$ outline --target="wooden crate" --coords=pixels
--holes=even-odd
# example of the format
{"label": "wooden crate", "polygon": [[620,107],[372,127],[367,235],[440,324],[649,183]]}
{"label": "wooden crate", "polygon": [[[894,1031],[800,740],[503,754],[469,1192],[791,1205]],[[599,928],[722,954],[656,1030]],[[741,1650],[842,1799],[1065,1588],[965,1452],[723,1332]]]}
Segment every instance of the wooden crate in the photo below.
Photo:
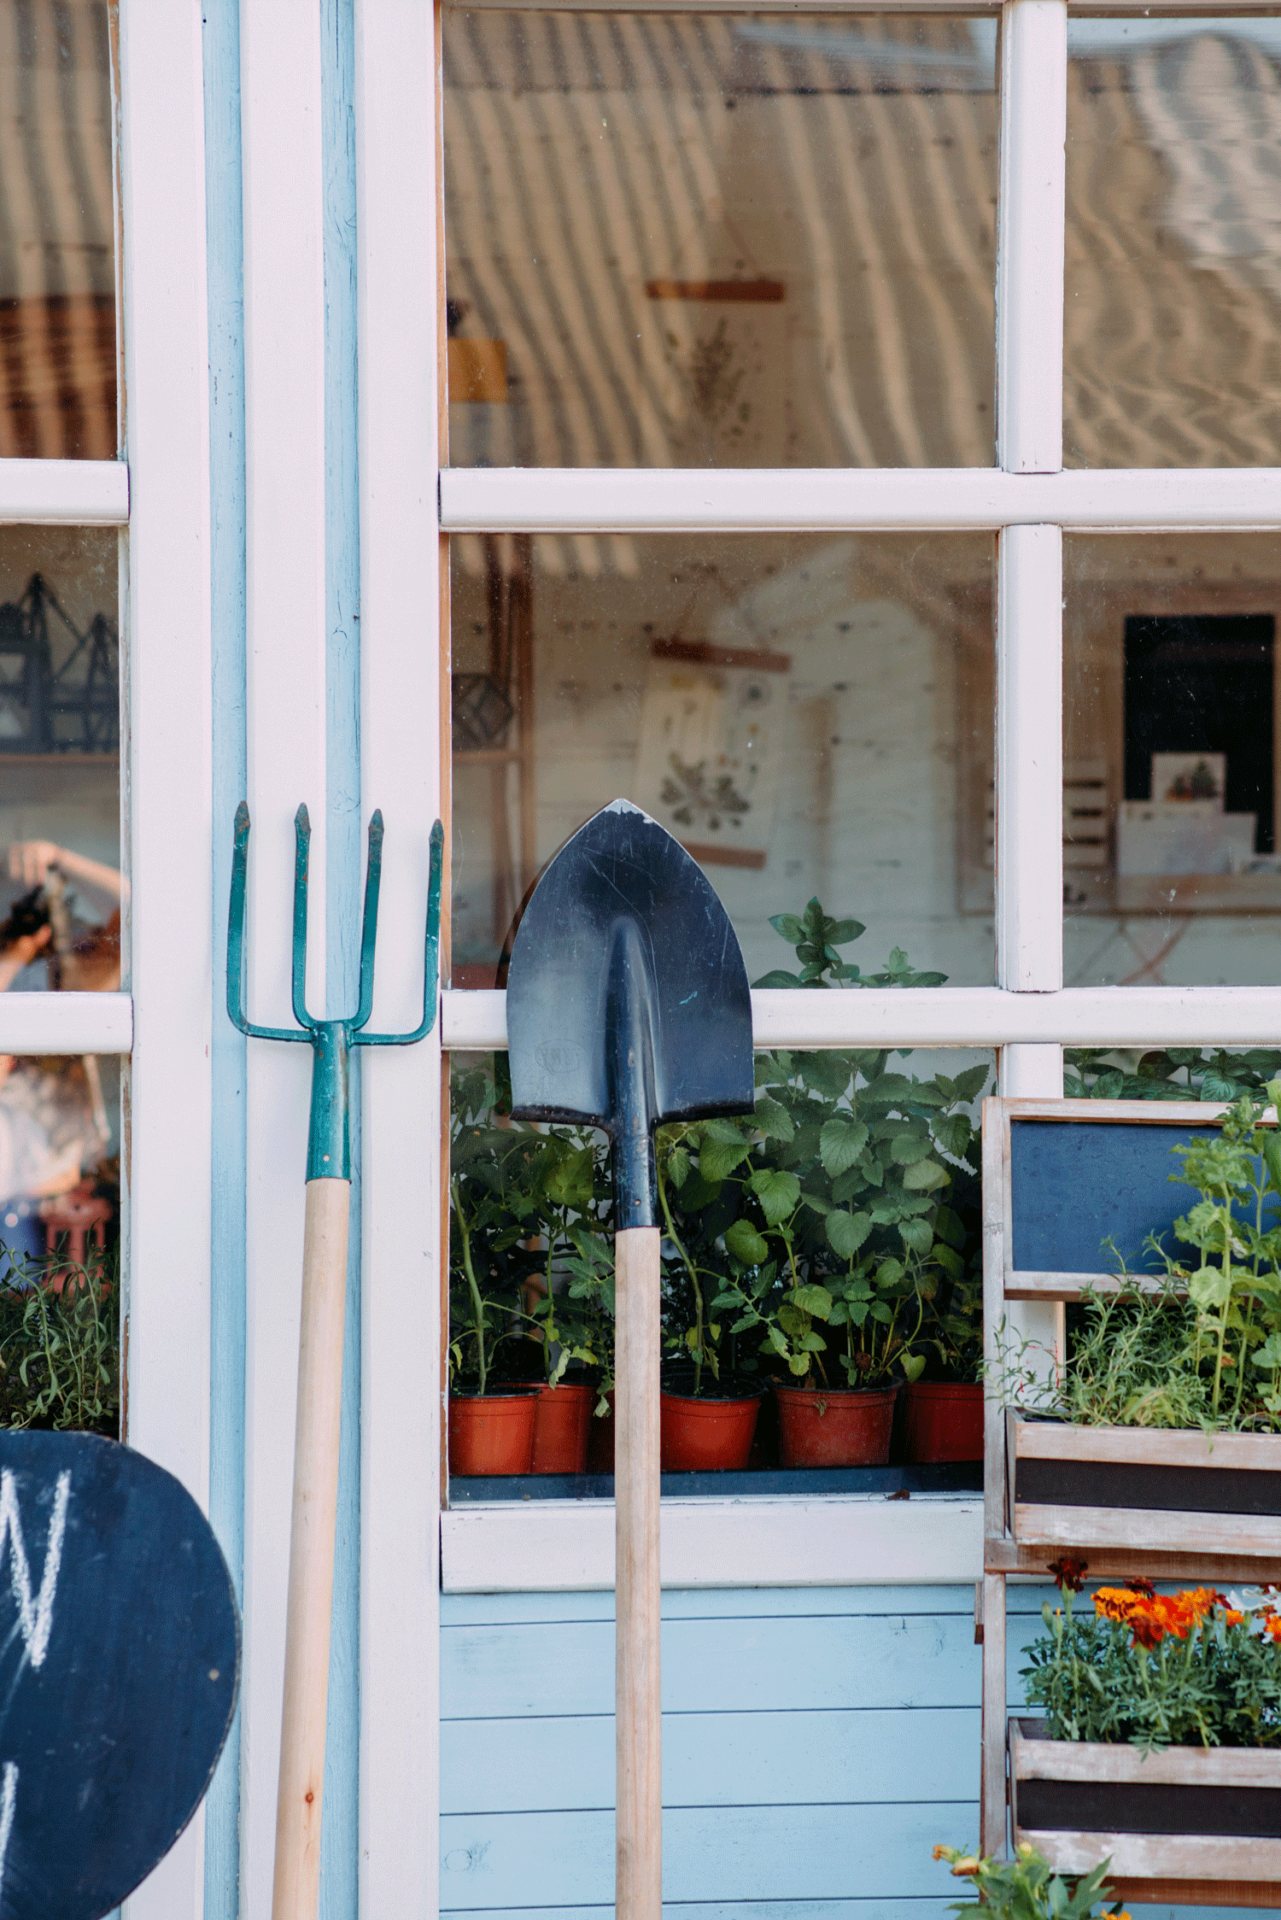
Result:
{"label": "wooden crate", "polygon": [[1015,1844],[1031,1842],[1058,1871],[1076,1874],[1109,1860],[1119,1894],[1151,1900],[1156,1882],[1179,1889],[1159,1897],[1254,1905],[1281,1903],[1281,1750],[1172,1748],[1145,1756],[1136,1746],[1045,1739],[1042,1721],[1011,1720],[1009,1730],[1010,1787]]}
{"label": "wooden crate", "polygon": [[1084,1427],[1027,1417],[1009,1410],[1006,1437],[1010,1496],[1009,1525],[1017,1545],[1089,1550],[1119,1548],[1124,1551],[1281,1557],[1281,1434],[1213,1434],[1178,1430]]}

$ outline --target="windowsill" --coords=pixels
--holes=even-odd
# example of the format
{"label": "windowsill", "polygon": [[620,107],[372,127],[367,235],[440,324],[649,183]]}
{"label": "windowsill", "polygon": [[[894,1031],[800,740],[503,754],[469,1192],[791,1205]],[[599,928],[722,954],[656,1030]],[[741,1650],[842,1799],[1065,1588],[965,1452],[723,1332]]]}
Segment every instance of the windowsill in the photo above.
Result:
{"label": "windowsill", "polygon": [[[818,1493],[780,1497],[776,1492],[729,1493],[719,1475],[718,1495],[664,1498],[661,1517],[663,1586],[681,1589],[915,1584],[952,1585],[976,1581],[982,1574],[983,1502],[978,1492],[934,1492],[895,1497],[894,1492]],[[611,1590],[614,1584],[614,1506],[611,1498],[514,1498],[465,1502],[441,1513],[441,1579],[444,1592],[559,1592]],[[758,1484],[771,1475],[734,1476]]]}
{"label": "windowsill", "polygon": [[[918,1494],[982,1492],[982,1462],[928,1465],[727,1472],[681,1472],[661,1475],[661,1494],[664,1499],[812,1498],[834,1495],[880,1494],[891,1497]],[[551,1500],[614,1500],[613,1475],[539,1475],[450,1478],[450,1507]]]}

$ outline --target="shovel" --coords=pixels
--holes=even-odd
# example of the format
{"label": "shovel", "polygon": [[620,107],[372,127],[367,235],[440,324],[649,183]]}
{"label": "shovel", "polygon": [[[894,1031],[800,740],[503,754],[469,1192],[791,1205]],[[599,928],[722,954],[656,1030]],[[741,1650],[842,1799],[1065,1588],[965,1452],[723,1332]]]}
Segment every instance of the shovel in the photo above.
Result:
{"label": "shovel", "polygon": [[619,1920],[661,1920],[660,1491],[660,1232],[657,1224],[654,1128],[662,1122],[741,1114],[754,1108],[751,1008],[747,976],[737,938],[715,892],[689,855],[658,823],[622,799],[593,816],[553,859],[537,885],[512,946],[507,989],[508,1044],[515,1119],[591,1124],[610,1136],[614,1187],[616,1318],[616,1914]]}

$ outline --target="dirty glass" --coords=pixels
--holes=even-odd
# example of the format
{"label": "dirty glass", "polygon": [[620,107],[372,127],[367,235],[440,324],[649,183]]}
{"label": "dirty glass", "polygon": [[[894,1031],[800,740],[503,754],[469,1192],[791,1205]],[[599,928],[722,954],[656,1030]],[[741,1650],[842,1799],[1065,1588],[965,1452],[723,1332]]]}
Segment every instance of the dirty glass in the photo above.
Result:
{"label": "dirty glass", "polygon": [[0,0],[0,457],[113,458],[117,451],[114,168],[109,10],[106,0]]}
{"label": "dirty glass", "polygon": [[862,924],[843,954],[862,976],[890,976],[908,966],[970,985],[992,981],[992,536],[834,535],[608,537],[462,536],[453,540],[453,984],[491,987],[500,976],[516,911],[544,862],[595,810],[621,795],[637,803],[676,834],[707,872],[737,928],[752,979],[799,964],[770,921],[818,897],[830,915]]}
{"label": "dirty glass", "polygon": [[1064,753],[1065,981],[1071,985],[1273,984],[1281,978],[1281,820],[1280,681],[1275,654],[1281,605],[1281,537],[1262,533],[1069,535],[1065,540],[1065,716]]}
{"label": "dirty glass", "polygon": [[1065,461],[1077,467],[1277,465],[1281,458],[1281,19],[1069,19],[1065,368]]}
{"label": "dirty glass", "polygon": [[451,463],[458,466],[964,466],[993,462],[994,285],[997,118],[994,20],[912,15],[526,12],[450,7],[444,13],[444,125]]}

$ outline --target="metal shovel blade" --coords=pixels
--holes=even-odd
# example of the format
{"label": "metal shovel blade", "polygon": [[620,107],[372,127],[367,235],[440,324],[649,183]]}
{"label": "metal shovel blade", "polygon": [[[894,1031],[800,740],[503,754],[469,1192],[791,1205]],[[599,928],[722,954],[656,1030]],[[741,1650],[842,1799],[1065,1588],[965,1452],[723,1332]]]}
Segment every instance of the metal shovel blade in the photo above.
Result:
{"label": "metal shovel blade", "polygon": [[654,1225],[653,1127],[664,1121],[750,1113],[754,1104],[750,991],[739,943],[721,901],[694,861],[663,827],[627,801],[617,800],[594,816],[556,855],[539,881],[514,940],[508,973],[507,1021],[514,1118],[587,1123],[607,1130],[614,1145],[615,1230]]}

